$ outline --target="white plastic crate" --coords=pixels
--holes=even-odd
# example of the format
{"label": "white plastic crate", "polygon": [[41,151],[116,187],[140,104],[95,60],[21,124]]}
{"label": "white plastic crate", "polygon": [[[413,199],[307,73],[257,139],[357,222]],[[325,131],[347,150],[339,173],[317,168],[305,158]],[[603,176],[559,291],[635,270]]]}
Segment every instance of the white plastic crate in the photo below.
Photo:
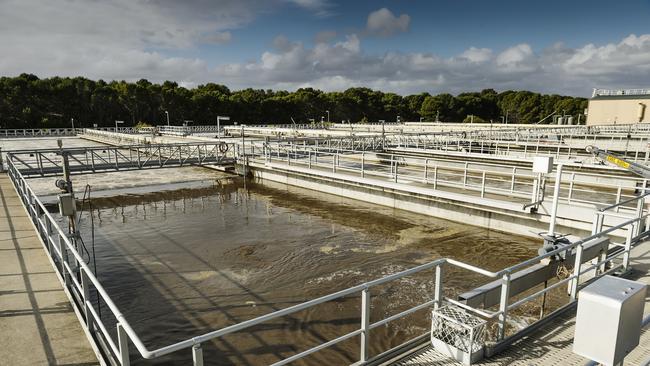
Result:
{"label": "white plastic crate", "polygon": [[432,320],[431,339],[433,347],[440,352],[446,354],[464,364],[469,365],[482,359],[483,357],[486,334],[486,321],[479,317],[473,315],[460,308],[452,306],[444,306],[432,311]]}

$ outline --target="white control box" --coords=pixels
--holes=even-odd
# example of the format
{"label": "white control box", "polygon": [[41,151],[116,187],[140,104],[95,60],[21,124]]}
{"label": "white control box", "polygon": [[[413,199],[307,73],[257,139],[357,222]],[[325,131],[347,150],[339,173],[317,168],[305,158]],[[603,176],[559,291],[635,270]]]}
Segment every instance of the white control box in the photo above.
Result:
{"label": "white control box", "polygon": [[548,174],[552,172],[553,168],[553,157],[539,156],[533,158],[533,172],[535,173],[539,173]]}
{"label": "white control box", "polygon": [[573,352],[604,365],[615,365],[622,361],[626,355],[634,349],[639,343],[645,298],[647,286],[642,283],[611,276],[604,276],[580,291],[579,296],[575,330]]}

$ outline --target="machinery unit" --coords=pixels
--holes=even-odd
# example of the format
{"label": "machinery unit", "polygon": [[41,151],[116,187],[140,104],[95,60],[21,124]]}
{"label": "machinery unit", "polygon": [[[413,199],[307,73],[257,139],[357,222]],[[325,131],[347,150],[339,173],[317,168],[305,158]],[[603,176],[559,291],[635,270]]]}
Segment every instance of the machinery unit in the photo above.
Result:
{"label": "machinery unit", "polygon": [[580,293],[577,312],[573,351],[578,354],[607,366],[616,365],[623,361],[624,357],[638,345],[640,337],[643,312],[647,286],[642,283],[611,276],[604,276],[583,289]]}

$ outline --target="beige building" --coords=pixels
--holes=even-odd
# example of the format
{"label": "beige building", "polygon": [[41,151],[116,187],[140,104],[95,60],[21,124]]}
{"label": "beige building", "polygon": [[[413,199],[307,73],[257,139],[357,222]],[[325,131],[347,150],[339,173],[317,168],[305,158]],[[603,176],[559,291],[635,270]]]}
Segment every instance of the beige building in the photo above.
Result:
{"label": "beige building", "polygon": [[622,124],[626,124],[642,122],[650,122],[650,111],[647,109],[650,104],[650,89],[607,90],[599,89],[594,89],[592,97],[588,102],[587,119],[587,125]]}

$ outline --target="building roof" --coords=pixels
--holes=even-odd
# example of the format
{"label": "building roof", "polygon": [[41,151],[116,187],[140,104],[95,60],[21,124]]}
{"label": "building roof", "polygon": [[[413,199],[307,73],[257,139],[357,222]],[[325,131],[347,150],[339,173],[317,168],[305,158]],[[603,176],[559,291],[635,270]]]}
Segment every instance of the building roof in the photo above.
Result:
{"label": "building roof", "polygon": [[592,99],[650,99],[650,89],[594,89],[592,95]]}

